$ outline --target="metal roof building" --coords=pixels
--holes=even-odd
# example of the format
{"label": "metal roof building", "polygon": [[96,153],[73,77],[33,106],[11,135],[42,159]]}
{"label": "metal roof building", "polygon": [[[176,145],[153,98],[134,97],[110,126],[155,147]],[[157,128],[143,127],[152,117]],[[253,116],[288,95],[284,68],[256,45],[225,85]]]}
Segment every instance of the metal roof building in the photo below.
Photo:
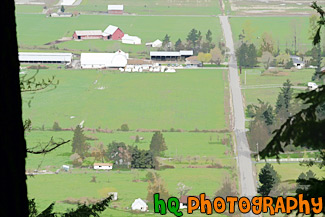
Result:
{"label": "metal roof building", "polygon": [[124,9],[124,5],[108,5],[108,14],[123,14]]}
{"label": "metal roof building", "polygon": [[120,50],[114,53],[81,53],[81,58],[80,60],[82,69],[83,68],[90,68],[88,69],[95,68],[114,68],[125,67],[127,64],[127,60],[129,56],[128,54]]}
{"label": "metal roof building", "polygon": [[182,50],[180,51],[151,51],[150,54],[150,58],[153,60],[162,60],[160,61],[169,60],[176,60],[180,58],[185,58],[193,55],[193,50]]}
{"label": "metal roof building", "polygon": [[71,53],[44,53],[24,52],[19,52],[19,61],[22,63],[52,63],[69,64],[71,63],[73,54]]}

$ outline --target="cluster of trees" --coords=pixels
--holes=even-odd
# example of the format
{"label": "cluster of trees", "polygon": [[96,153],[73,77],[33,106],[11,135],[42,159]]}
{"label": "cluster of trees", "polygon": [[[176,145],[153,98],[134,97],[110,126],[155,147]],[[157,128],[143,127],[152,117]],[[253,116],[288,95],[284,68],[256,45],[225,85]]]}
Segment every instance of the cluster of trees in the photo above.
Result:
{"label": "cluster of trees", "polygon": [[[194,27],[188,34],[186,39],[183,42],[180,38],[175,42],[174,47],[171,41],[171,37],[167,34],[165,36],[163,40],[161,41],[163,42],[161,50],[171,51],[173,50],[178,51],[186,49],[194,51],[194,55],[198,55],[199,52],[206,53],[210,53],[211,49],[215,48],[216,44],[213,43],[212,33],[209,29],[207,32],[204,36],[202,35],[201,31],[197,31]],[[218,47],[222,50],[224,50],[225,46],[225,44],[223,43],[219,43]]]}
{"label": "cluster of trees", "polygon": [[[150,150],[144,150],[140,149],[136,146],[126,145],[125,143],[113,141],[106,147],[101,143],[94,147],[91,147],[89,143],[87,142],[88,138],[84,134],[82,128],[78,125],[74,131],[74,135],[72,143],[72,151],[73,153],[70,158],[75,166],[80,166],[84,163],[88,163],[87,158],[90,157],[94,158],[95,161],[105,162],[106,161],[112,161],[116,166],[121,167],[126,167],[146,169],[153,169],[158,167],[157,157],[162,156],[167,148],[163,135],[160,131],[155,132],[152,137],[150,145]],[[94,162],[89,162],[90,165]],[[139,143],[139,138],[137,135],[138,141]]]}
{"label": "cluster of trees", "polygon": [[259,105],[247,105],[247,115],[253,119],[250,123],[248,135],[248,140],[252,150],[258,151],[264,149],[266,145],[270,140],[272,136],[273,131],[283,124],[299,107],[298,102],[293,100],[293,91],[291,82],[288,80],[284,82],[280,92],[278,95],[275,107],[266,102],[259,100]]}

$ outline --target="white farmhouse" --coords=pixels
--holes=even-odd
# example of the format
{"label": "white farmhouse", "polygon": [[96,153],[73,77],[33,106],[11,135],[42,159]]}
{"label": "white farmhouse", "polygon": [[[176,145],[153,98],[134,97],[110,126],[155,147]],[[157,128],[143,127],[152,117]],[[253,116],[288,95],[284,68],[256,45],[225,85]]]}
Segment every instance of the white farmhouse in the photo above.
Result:
{"label": "white farmhouse", "polygon": [[136,199],[132,204],[131,208],[132,210],[136,210],[143,211],[144,212],[148,210],[148,206],[145,201],[144,201],[140,198]]}
{"label": "white farmhouse", "polygon": [[113,167],[113,163],[94,163],[94,169],[98,170],[102,169],[103,170],[111,170]]}
{"label": "white farmhouse", "polygon": [[141,44],[141,39],[139,37],[135,36],[131,36],[127,34],[125,34],[122,38],[122,43],[129,44]]}
{"label": "white farmhouse", "polygon": [[114,53],[81,53],[81,57],[80,60],[81,64],[81,68],[87,69],[104,68],[116,68],[125,67],[127,64],[127,60],[129,57],[128,53],[124,52],[120,50]]}

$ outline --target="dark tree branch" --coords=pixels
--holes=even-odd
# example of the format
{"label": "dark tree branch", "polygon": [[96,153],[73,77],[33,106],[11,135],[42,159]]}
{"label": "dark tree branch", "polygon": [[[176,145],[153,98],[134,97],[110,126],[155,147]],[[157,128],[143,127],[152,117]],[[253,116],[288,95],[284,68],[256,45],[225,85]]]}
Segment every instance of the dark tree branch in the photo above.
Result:
{"label": "dark tree branch", "polygon": [[69,142],[70,142],[70,140],[59,142],[61,143],[57,143],[53,141],[53,137],[51,137],[51,139],[44,148],[39,149],[41,150],[34,151],[33,149],[39,148],[41,147],[41,144],[40,144],[37,146],[31,149],[27,149],[27,153],[32,154],[45,154],[50,152],[56,149]]}

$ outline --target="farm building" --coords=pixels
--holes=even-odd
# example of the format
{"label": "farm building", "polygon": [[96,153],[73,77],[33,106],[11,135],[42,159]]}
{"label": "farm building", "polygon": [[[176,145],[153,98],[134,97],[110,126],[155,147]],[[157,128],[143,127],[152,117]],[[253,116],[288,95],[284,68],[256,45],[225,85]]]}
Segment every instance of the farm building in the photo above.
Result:
{"label": "farm building", "polygon": [[193,51],[191,50],[182,50],[178,52],[176,51],[151,51],[150,54],[150,58],[153,60],[166,61],[170,60],[169,61],[175,60],[174,61],[182,59],[189,57],[193,55]]}
{"label": "farm building", "polygon": [[51,12],[50,17],[71,17],[74,15],[71,13],[66,13],[61,12],[57,13],[52,13]]}
{"label": "farm building", "polygon": [[102,37],[103,34],[101,30],[92,30],[78,31],[78,30],[74,32],[73,37],[75,40],[92,39],[102,39],[103,35]]}
{"label": "farm building", "polygon": [[158,39],[153,42],[146,43],[146,46],[157,47],[157,48],[162,47],[162,41],[161,41]]}
{"label": "farm building", "polygon": [[145,201],[144,201],[140,198],[136,199],[132,204],[131,208],[132,210],[136,210],[143,211],[144,212],[148,210],[148,206]]}
{"label": "farm building", "polygon": [[19,52],[19,61],[22,63],[53,63],[66,64],[70,64],[72,60],[72,53],[44,53],[24,52]]}
{"label": "farm building", "polygon": [[119,28],[115,26],[111,25],[109,25],[104,31],[102,35],[104,39],[115,40],[120,40],[122,39],[124,35],[123,31]]}
{"label": "farm building", "polygon": [[305,66],[305,64],[301,59],[301,57],[293,55],[291,55],[290,58],[292,59],[293,63],[294,66],[298,69],[300,69]]}
{"label": "farm building", "polygon": [[141,39],[139,37],[135,36],[131,36],[127,34],[125,34],[122,39],[122,43],[129,44],[141,44]]}
{"label": "farm building", "polygon": [[95,68],[116,68],[125,67],[127,64],[127,60],[129,56],[128,54],[120,50],[114,53],[81,53],[81,60],[80,58],[81,64],[81,68],[86,68],[90,69]]}
{"label": "farm building", "polygon": [[68,6],[69,6],[73,5],[76,0],[61,0],[61,5]]}
{"label": "farm building", "polygon": [[187,208],[187,204],[188,204],[187,200],[188,196],[184,195],[182,195],[179,200],[180,204],[180,209],[184,209]]}
{"label": "farm building", "polygon": [[94,169],[111,170],[113,167],[113,163],[94,163]]}
{"label": "farm building", "polygon": [[193,56],[186,58],[186,63],[185,61],[186,67],[191,67],[189,68],[194,67],[202,67],[202,62],[197,59],[197,56]]}
{"label": "farm building", "polygon": [[123,14],[124,10],[124,5],[108,5],[108,14]]}

